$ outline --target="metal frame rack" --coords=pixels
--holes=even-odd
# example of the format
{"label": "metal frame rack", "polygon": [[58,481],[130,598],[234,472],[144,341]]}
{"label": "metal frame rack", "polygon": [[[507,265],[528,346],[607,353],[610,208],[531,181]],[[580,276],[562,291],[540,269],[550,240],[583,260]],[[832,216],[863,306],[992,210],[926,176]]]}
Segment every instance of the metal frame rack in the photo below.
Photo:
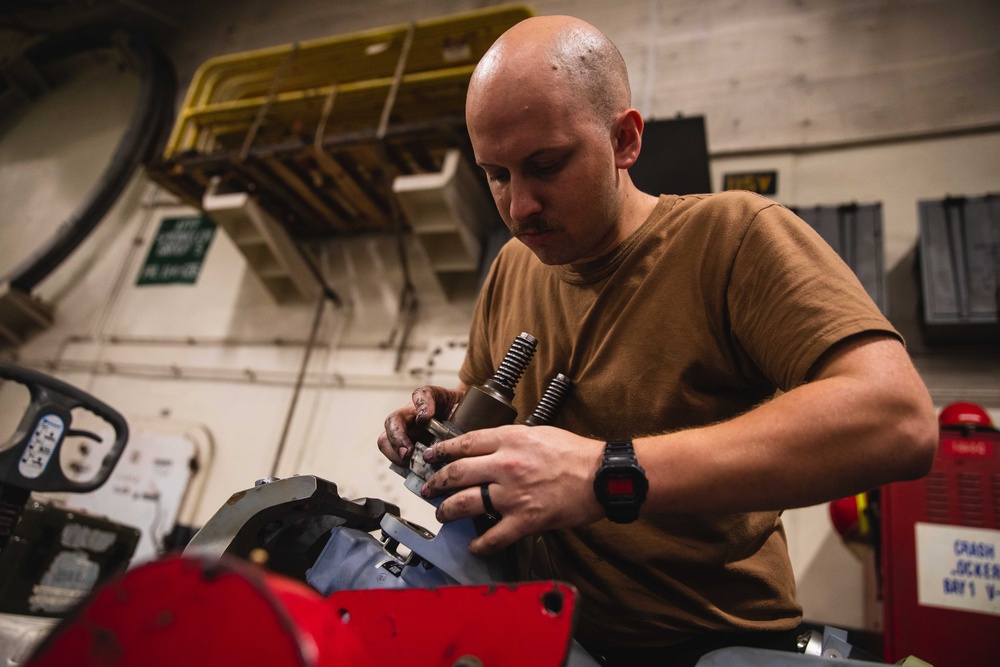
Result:
{"label": "metal frame rack", "polygon": [[478,60],[501,33],[533,12],[523,5],[504,6],[215,58],[203,63],[192,81],[161,160],[149,166],[149,176],[189,204],[201,208],[203,196],[215,177],[221,191],[247,191],[297,239],[324,237],[368,231],[397,231],[405,222],[394,201],[391,184],[397,176],[441,170],[447,150],[456,148],[470,154],[464,120],[464,101],[469,79]]}

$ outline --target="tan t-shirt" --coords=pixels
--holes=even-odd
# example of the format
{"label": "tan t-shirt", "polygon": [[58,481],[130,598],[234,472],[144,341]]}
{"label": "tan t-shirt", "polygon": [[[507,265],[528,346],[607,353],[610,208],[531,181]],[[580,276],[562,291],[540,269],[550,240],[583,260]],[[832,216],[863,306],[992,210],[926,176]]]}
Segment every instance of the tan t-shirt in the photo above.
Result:
{"label": "tan t-shirt", "polygon": [[[545,266],[521,242],[509,241],[498,255],[480,295],[460,378],[469,386],[481,383],[495,372],[514,338],[523,331],[538,338],[537,352],[516,389],[514,404],[523,420],[535,408],[548,381],[560,371],[573,380],[572,392],[553,425],[596,439],[626,439],[708,424],[738,415],[774,395],[805,382],[814,363],[834,343],[861,332],[878,331],[896,335],[849,268],[815,232],[783,206],[744,191],[712,195],[662,196],[648,221],[609,256],[585,265]],[[802,611],[794,599],[794,582],[779,512],[753,512],[721,515],[648,515],[633,524],[618,525],[605,520],[574,530],[554,531],[543,536],[554,577],[575,584],[582,597],[577,636],[587,644],[667,646],[704,631],[790,629],[799,623]]]}

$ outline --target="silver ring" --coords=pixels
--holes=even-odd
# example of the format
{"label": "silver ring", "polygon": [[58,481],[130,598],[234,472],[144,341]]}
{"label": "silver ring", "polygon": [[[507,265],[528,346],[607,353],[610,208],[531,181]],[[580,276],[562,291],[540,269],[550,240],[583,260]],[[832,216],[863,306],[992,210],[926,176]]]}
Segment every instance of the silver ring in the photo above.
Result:
{"label": "silver ring", "polygon": [[496,510],[492,503],[488,486],[489,486],[488,482],[480,485],[481,496],[486,515],[495,521],[499,521],[502,517]]}

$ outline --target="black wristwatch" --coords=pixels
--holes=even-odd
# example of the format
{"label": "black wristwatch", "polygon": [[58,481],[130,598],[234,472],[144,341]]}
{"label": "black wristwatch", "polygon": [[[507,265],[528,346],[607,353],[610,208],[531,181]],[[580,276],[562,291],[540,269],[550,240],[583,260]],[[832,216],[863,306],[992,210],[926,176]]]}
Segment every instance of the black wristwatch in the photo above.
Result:
{"label": "black wristwatch", "polygon": [[606,442],[602,464],[595,475],[594,490],[598,500],[605,510],[608,519],[617,523],[632,523],[638,518],[640,507],[646,497],[648,489],[648,482],[643,469],[638,463],[631,440]]}

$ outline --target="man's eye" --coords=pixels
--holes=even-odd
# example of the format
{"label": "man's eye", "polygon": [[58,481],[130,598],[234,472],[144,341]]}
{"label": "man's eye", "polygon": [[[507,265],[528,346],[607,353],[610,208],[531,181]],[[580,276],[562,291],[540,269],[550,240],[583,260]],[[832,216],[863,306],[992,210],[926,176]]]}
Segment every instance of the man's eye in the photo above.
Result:
{"label": "man's eye", "polygon": [[557,173],[562,168],[563,164],[561,160],[555,162],[543,163],[535,165],[534,169],[538,174],[545,175],[551,175]]}

